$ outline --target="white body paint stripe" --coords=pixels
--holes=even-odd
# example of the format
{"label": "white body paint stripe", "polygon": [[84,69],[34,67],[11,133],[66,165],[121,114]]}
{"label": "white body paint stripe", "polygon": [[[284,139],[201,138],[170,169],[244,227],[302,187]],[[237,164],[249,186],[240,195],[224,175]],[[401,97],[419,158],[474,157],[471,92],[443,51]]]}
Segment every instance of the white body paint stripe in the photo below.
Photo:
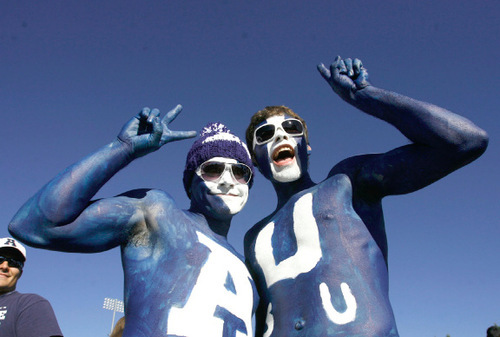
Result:
{"label": "white body paint stripe", "polygon": [[[236,330],[236,337],[253,336],[253,330],[252,325],[253,289],[250,281],[251,277],[243,262],[225,248],[200,232],[196,232],[200,242],[211,250],[207,260],[201,269],[198,278],[184,307],[180,308],[172,307],[169,312],[167,334],[191,337],[223,336],[224,321],[214,315],[217,306],[223,307],[245,323],[247,334]],[[228,272],[233,278],[236,294],[225,288],[225,283]]]}
{"label": "white body paint stripe", "polygon": [[333,323],[341,325],[346,324],[355,320],[356,316],[357,307],[357,303],[355,298],[352,293],[348,284],[343,282],[341,285],[341,290],[345,301],[347,306],[346,310],[342,313],[339,313],[333,306],[331,300],[331,295],[328,287],[325,282],[320,284],[319,289],[323,307],[328,317]]}
{"label": "white body paint stripe", "polygon": [[[277,264],[273,255],[272,238],[274,232],[275,226],[274,222],[271,222],[261,230],[256,240],[255,247],[255,255],[257,262],[262,268],[268,289],[279,280],[290,279],[294,279],[299,275],[311,271],[318,263],[322,256],[318,226],[313,214],[312,207],[313,197],[310,192],[301,197],[295,204],[293,212],[293,228],[297,243],[297,250],[295,254]],[[323,282],[319,286],[319,290],[322,301],[322,306],[328,318],[334,323],[339,325],[346,324],[355,320],[357,309],[357,301],[352,293],[348,284],[344,282],[340,284],[341,290],[347,307],[345,311],[340,313],[334,308],[331,299],[331,294],[327,284]],[[273,304],[269,303],[266,321],[267,329],[263,337],[270,337],[274,328],[274,318],[271,312]]]}
{"label": "white body paint stripe", "polygon": [[255,247],[255,254],[257,262],[263,269],[268,288],[278,281],[289,278],[295,278],[299,275],[311,271],[318,263],[322,255],[320,243],[318,227],[312,211],[312,202],[313,198],[311,193],[303,196],[296,202],[293,213],[293,226],[294,232],[297,242],[297,250],[294,255],[276,264],[273,253],[272,240],[272,236],[274,232],[274,222],[269,223],[259,234],[256,240]]}

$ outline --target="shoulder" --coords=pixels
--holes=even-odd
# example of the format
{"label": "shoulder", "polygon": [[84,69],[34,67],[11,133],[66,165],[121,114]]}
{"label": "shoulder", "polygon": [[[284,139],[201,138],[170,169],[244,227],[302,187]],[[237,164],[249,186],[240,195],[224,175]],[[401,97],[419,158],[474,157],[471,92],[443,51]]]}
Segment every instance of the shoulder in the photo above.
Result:
{"label": "shoulder", "polygon": [[244,243],[245,257],[247,257],[247,249],[249,249],[254,243],[258,234],[262,229],[264,226],[268,224],[274,213],[270,215],[261,220],[247,231],[244,237]]}
{"label": "shoulder", "polygon": [[155,204],[159,203],[171,205],[175,205],[175,201],[171,195],[164,191],[157,189],[135,189],[121,194],[117,197],[125,197],[138,200],[140,202],[146,204]]}
{"label": "shoulder", "polygon": [[15,291],[2,297],[0,301],[5,302],[14,303],[21,308],[26,308],[30,307],[34,305],[45,304],[49,304],[48,300],[41,296],[37,294],[31,293],[20,293]]}
{"label": "shoulder", "polygon": [[329,173],[327,178],[325,181],[337,176],[342,175],[349,180],[356,198],[365,198],[369,199],[382,197],[376,193],[379,189],[382,177],[376,173],[379,172],[375,169],[380,161],[384,159],[382,154],[365,154],[347,158],[335,165]]}
{"label": "shoulder", "polygon": [[330,177],[336,174],[341,174],[341,173],[345,174],[349,176],[353,176],[360,172],[368,163],[376,159],[376,158],[381,155],[377,154],[366,154],[360,155],[350,157],[343,160],[336,164],[331,170],[327,176]]}
{"label": "shoulder", "polygon": [[38,294],[27,293],[25,294],[20,294],[16,309],[17,313],[15,316],[16,318],[16,327],[17,335],[22,336],[63,336],[61,332],[53,309],[49,301]]}
{"label": "shoulder", "polygon": [[18,293],[20,294],[19,298],[27,303],[46,302],[48,302],[48,300],[42,296],[34,293]]}

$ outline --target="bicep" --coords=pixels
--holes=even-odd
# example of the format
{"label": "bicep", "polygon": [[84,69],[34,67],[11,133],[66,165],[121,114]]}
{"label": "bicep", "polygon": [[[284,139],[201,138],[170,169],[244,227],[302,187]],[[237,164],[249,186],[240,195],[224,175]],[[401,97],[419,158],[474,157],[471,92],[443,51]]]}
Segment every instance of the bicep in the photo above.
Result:
{"label": "bicep", "polygon": [[372,194],[378,198],[390,195],[406,194],[420,189],[442,178],[467,163],[461,162],[452,153],[420,144],[411,144],[403,146],[383,154],[369,155],[361,166],[355,179],[355,184],[363,194]]}
{"label": "bicep", "polygon": [[35,246],[55,250],[73,252],[98,252],[113,248],[125,242],[132,227],[144,218],[141,206],[141,202],[137,199],[124,196],[115,197],[97,200],[90,203],[71,223],[62,225],[50,226],[39,226],[38,231],[39,235],[35,242]]}

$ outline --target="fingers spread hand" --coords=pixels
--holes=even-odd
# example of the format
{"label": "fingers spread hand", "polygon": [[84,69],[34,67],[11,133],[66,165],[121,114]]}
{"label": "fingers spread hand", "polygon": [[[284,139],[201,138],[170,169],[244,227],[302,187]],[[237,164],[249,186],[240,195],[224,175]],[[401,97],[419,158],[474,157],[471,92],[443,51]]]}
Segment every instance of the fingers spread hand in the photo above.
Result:
{"label": "fingers spread hand", "polygon": [[334,62],[330,67],[330,69],[331,73],[337,76],[340,74],[347,74],[347,70],[345,62],[339,57],[341,56],[337,56]]}
{"label": "fingers spread hand", "polygon": [[[153,129],[150,135],[150,138],[151,144],[159,144],[163,133],[163,125],[157,115],[151,122],[153,127]],[[160,112],[157,108],[158,112],[158,113]],[[148,120],[149,122],[149,117]]]}
{"label": "fingers spread hand", "polygon": [[166,114],[162,120],[162,122],[168,124],[172,122],[182,110],[183,109],[182,105],[178,104],[175,108],[171,110]]}
{"label": "fingers spread hand", "polygon": [[350,58],[346,58],[345,60],[344,58],[345,69],[345,73],[350,77],[352,77],[354,75],[352,59]]}
{"label": "fingers spread hand", "polygon": [[144,119],[148,118],[149,115],[151,110],[149,107],[144,107],[139,113],[138,115],[139,119],[146,118]]}
{"label": "fingers spread hand", "polygon": [[163,145],[170,142],[186,139],[195,137],[198,133],[195,131],[175,131],[167,130],[167,132],[164,131],[160,144],[161,146]]}
{"label": "fingers spread hand", "polygon": [[175,131],[177,132],[173,132],[172,136],[173,140],[179,140],[196,137],[197,133],[196,131]]}
{"label": "fingers spread hand", "polygon": [[317,64],[317,68],[320,73],[325,80],[327,80],[331,78],[331,73],[328,68],[325,67],[323,63],[322,63],[318,65]]}
{"label": "fingers spread hand", "polygon": [[153,123],[154,119],[158,117],[160,113],[160,110],[156,108],[155,108],[151,110],[148,117],[147,118],[147,122],[149,123]]}
{"label": "fingers spread hand", "polygon": [[363,68],[363,66],[361,60],[356,58],[357,59],[354,59],[352,66],[353,66],[354,76],[358,76]]}

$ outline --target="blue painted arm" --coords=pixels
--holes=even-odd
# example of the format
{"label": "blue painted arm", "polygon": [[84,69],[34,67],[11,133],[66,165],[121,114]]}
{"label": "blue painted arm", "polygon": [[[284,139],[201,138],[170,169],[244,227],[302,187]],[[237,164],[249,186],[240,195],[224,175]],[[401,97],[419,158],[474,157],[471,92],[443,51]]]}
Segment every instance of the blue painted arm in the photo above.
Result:
{"label": "blue painted arm", "polygon": [[32,246],[56,250],[89,252],[106,250],[121,244],[126,238],[128,229],[136,223],[144,219],[144,204],[140,196],[132,194],[92,201],[90,200],[104,184],[115,174],[135,159],[157,150],[166,143],[196,136],[196,131],[170,131],[167,126],[182,110],[182,106],[177,106],[160,121],[159,110],[145,108],[122,128],[116,140],[66,169],[47,184],[22,206],[9,225],[9,230],[13,236]]}
{"label": "blue painted arm", "polygon": [[372,86],[368,81],[368,73],[359,59],[342,59],[338,56],[328,70],[322,63],[318,67],[319,72],[332,88],[342,99],[366,113],[385,121],[394,126],[413,143],[393,150],[378,156],[367,156],[366,160],[356,161],[362,164],[355,183],[370,186],[370,191],[377,190],[380,196],[413,192],[441,178],[476,159],[486,150],[488,139],[487,133],[467,119],[440,107]]}

